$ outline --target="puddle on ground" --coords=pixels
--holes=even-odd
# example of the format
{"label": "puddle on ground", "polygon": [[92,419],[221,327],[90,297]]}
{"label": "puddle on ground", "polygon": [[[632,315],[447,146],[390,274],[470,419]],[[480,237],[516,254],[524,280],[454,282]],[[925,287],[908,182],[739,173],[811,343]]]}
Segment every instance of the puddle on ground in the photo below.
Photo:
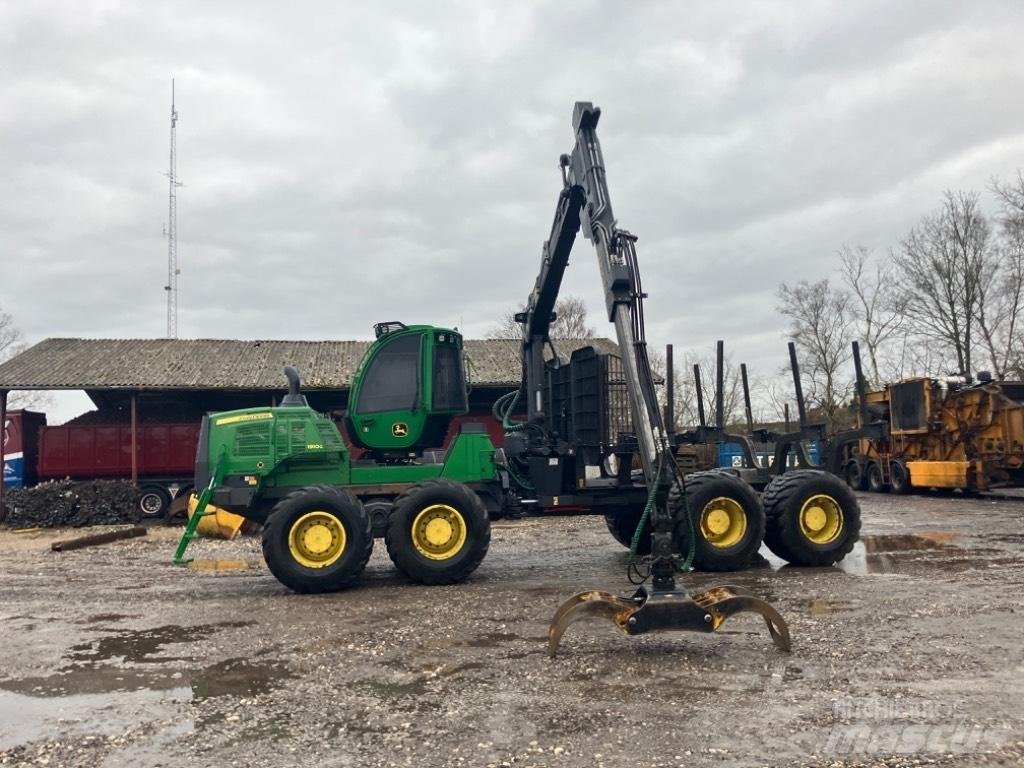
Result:
{"label": "puddle on ground", "polygon": [[953,573],[970,569],[993,567],[1012,561],[1012,558],[994,559],[989,556],[996,551],[978,549],[966,550],[958,545],[959,534],[946,532],[870,535],[864,536],[855,544],[853,550],[835,566],[851,575],[858,575],[893,573],[911,573],[926,570]]}
{"label": "puddle on ground", "polygon": [[461,642],[460,644],[466,646],[476,648],[497,648],[501,643],[505,642],[514,641],[522,639],[519,635],[512,633],[495,632],[493,633],[487,633]]}
{"label": "puddle on ground", "polygon": [[220,559],[222,560],[194,560],[189,562],[187,567],[196,570],[219,571],[232,571],[245,570],[249,569],[249,562],[242,560]]}
{"label": "puddle on ground", "polygon": [[277,689],[285,682],[295,677],[285,662],[277,660],[256,661],[249,658],[235,658],[216,663],[196,672],[189,673],[193,698],[198,700],[223,696],[251,697]]}
{"label": "puddle on ground", "polygon": [[[249,626],[252,622],[228,622],[191,627],[167,626],[146,630],[121,632],[74,646],[66,657],[68,664],[50,676],[0,680],[0,750],[39,739],[71,734],[99,734],[120,733],[143,722],[181,716],[183,703],[223,696],[251,697],[278,689],[294,676],[284,661],[273,659],[234,658],[191,669],[192,659],[156,655],[164,645],[205,639],[218,629]],[[159,666],[168,662],[179,662],[167,667]],[[193,651],[201,653],[201,643]]]}
{"label": "puddle on ground", "polygon": [[[916,573],[929,570],[948,573],[954,573],[966,570],[1001,567],[1022,562],[1019,557],[1007,556],[1002,550],[973,547],[968,550],[958,545],[960,534],[948,532],[927,532],[925,533],[864,535],[854,546],[850,553],[834,566],[845,573],[856,576],[891,573]],[[766,566],[776,570],[793,567],[762,545],[755,559],[754,568]],[[1001,553],[1004,557],[992,557]]]}
{"label": "puddle on ground", "polygon": [[852,602],[848,600],[842,600],[818,598],[813,598],[808,601],[808,610],[811,616],[819,616],[852,610],[853,606]]}
{"label": "puddle on ground", "polygon": [[926,550],[958,549],[954,543],[959,538],[958,534],[947,532],[930,533],[869,535],[860,537],[867,553],[916,551]]}
{"label": "puddle on ground", "polygon": [[184,627],[177,625],[167,625],[144,630],[120,630],[115,634],[72,646],[67,657],[73,661],[86,662],[117,660],[134,663],[160,663],[174,659],[157,655],[165,645],[197,642],[206,638],[223,628],[237,628],[251,626],[254,622],[222,622],[213,624]]}
{"label": "puddle on ground", "polygon": [[522,640],[526,639],[517,634],[504,632],[492,632],[465,639],[432,638],[423,640],[420,644],[421,648],[428,650],[445,650],[457,647],[464,647],[494,649],[500,647],[502,643]]}
{"label": "puddle on ground", "polygon": [[143,689],[122,694],[114,701],[108,693],[79,694],[52,698],[34,696],[0,688],[0,751],[41,739],[64,738],[71,736],[104,736],[121,733],[145,720],[162,719],[174,716],[182,700],[190,698],[190,689],[185,687],[162,690]]}
{"label": "puddle on ground", "polygon": [[95,614],[86,618],[84,623],[106,623],[115,622],[129,618],[136,618],[136,616],[124,614],[112,613],[105,613],[103,614]]}

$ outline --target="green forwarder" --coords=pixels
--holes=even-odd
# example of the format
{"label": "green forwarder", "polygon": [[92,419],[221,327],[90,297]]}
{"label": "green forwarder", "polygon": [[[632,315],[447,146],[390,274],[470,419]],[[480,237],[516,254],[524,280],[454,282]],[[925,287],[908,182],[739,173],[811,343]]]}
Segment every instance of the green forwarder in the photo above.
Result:
{"label": "green forwarder", "polygon": [[467,413],[468,403],[462,335],[452,329],[392,322],[375,325],[376,338],[355,372],[344,422],[350,440],[363,454],[354,460],[334,421],[311,408],[300,390],[298,372],[288,367],[289,393],[278,406],[208,414],[202,421],[196,465],[196,489],[204,488],[174,558],[180,564],[200,518],[215,505],[263,525],[263,552],[269,568],[282,583],[299,592],[337,591],[357,578],[369,558],[375,537],[383,537],[392,562],[409,578],[424,584],[450,584],[466,578],[482,562],[490,541],[489,513],[499,513],[511,501],[503,452],[494,446],[483,424],[464,422],[444,450],[440,448],[455,416]]}

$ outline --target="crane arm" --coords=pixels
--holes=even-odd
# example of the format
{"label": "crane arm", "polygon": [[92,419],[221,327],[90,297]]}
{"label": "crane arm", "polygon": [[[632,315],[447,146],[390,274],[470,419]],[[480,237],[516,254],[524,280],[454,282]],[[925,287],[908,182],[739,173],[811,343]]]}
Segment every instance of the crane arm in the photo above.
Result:
{"label": "crane arm", "polygon": [[576,102],[572,120],[576,141],[572,154],[562,156],[563,188],[560,192],[550,235],[542,249],[541,267],[525,311],[516,316],[523,326],[523,348],[524,376],[528,393],[528,417],[531,422],[546,425],[547,415],[543,410],[544,365],[543,348],[549,341],[550,326],[555,318],[554,309],[571,250],[579,230],[594,244],[597,253],[608,318],[614,325],[629,396],[632,419],[647,483],[656,484],[659,451],[663,450],[664,431],[647,354],[643,318],[643,298],[635,250],[636,237],[617,227],[610,200],[602,154],[596,128],[601,112],[589,102]]}

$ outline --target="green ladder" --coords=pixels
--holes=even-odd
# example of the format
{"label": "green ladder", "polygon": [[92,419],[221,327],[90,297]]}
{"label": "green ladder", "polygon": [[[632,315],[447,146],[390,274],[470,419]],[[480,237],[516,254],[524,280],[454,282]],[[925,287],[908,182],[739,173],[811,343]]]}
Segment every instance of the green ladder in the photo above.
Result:
{"label": "green ladder", "polygon": [[221,471],[221,461],[218,462],[208,485],[201,493],[198,499],[195,511],[188,520],[185,530],[177,548],[173,561],[177,565],[183,565],[191,562],[192,558],[185,559],[184,555],[189,544],[196,536],[196,531],[202,517],[216,514],[215,510],[208,510],[214,488],[222,482]]}

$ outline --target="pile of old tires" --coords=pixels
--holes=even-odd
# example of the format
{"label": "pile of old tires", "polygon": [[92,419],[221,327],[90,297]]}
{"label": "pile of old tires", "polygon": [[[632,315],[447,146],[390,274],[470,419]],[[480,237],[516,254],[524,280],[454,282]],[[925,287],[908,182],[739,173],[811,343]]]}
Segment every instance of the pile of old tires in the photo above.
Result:
{"label": "pile of old tires", "polygon": [[76,527],[137,522],[139,518],[138,491],[129,481],[112,480],[72,481],[67,479],[41,483],[33,487],[6,489],[4,499],[5,514],[3,521],[5,525],[14,528],[45,527]]}

